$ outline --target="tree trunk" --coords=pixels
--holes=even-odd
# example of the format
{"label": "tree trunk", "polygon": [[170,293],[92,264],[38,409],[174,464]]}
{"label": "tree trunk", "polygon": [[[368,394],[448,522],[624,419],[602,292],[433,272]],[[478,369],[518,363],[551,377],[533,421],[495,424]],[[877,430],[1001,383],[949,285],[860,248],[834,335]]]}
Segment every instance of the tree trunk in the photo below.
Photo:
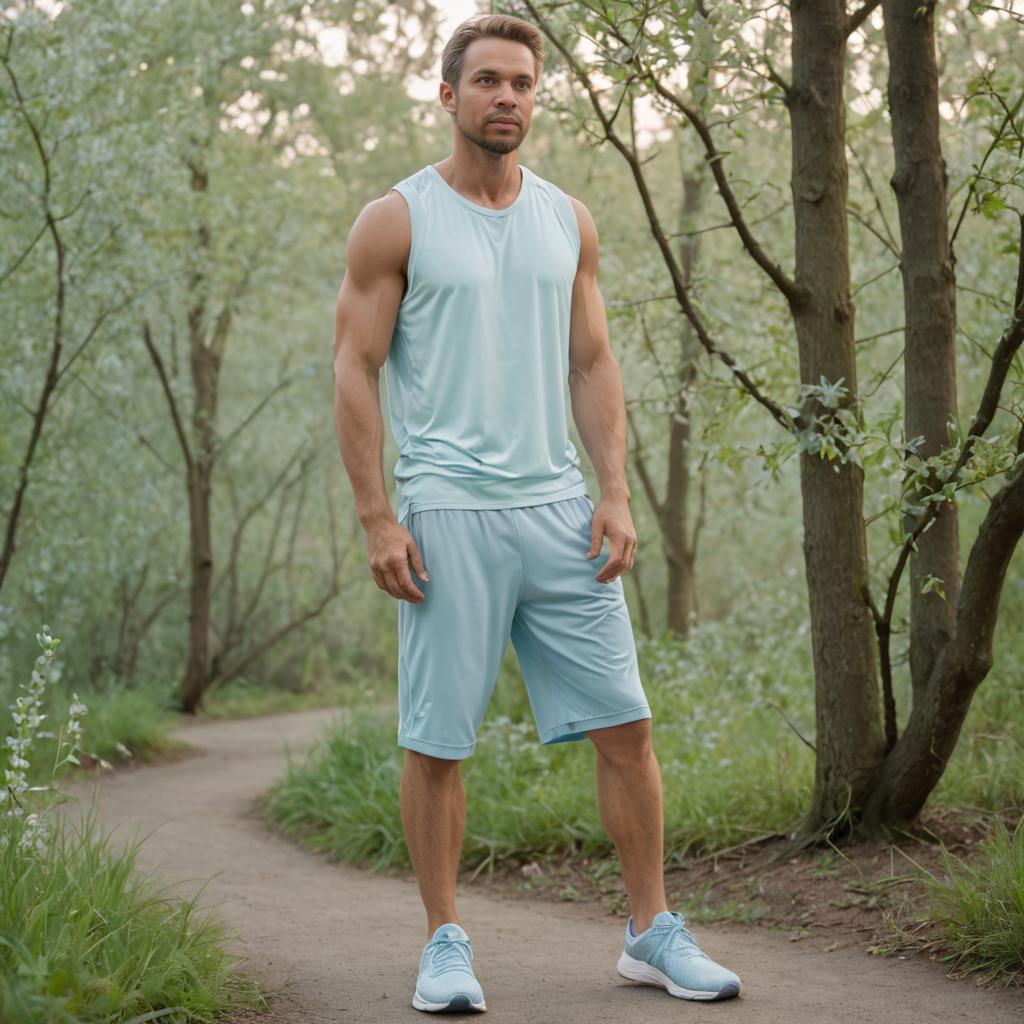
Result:
{"label": "tree trunk", "polygon": [[[865,829],[873,833],[912,825],[947,767],[975,692],[992,666],[992,643],[1005,573],[1024,530],[1024,474],[1018,470],[994,497],[973,544],[961,588],[956,508],[945,505],[932,525],[920,536],[911,564],[911,652],[912,704],[906,728],[889,753],[864,816]],[[905,354],[907,436],[925,435],[922,455],[932,455],[943,446],[946,420],[955,412],[955,280],[947,226],[945,175],[940,143],[933,6],[887,0],[883,8],[890,67],[890,100],[896,167],[893,184],[898,200],[903,240],[903,270],[907,331]],[[971,433],[983,433],[995,411],[1005,372],[1024,339],[1024,252],[1020,253],[1012,323],[998,347],[985,397]],[[940,577],[947,600],[920,592],[920,582],[929,575]],[[1024,446],[1024,431],[1017,446]]]}
{"label": "tree trunk", "polygon": [[[192,457],[186,477],[189,507],[191,576],[189,610],[188,648],[185,671],[179,687],[181,709],[189,714],[197,712],[211,677],[210,641],[212,607],[213,557],[211,522],[211,501],[220,350],[227,327],[222,314],[212,340],[207,344],[205,318],[207,285],[205,269],[210,243],[208,226],[202,221],[198,229],[199,255],[198,268],[190,278],[191,303],[188,312],[190,362],[194,393],[192,424]],[[192,166],[192,190],[204,193],[209,185],[205,165],[198,159]]]}
{"label": "tree trunk", "polygon": [[[809,597],[816,700],[816,772],[814,793],[803,831],[815,833],[838,822],[847,811],[864,805],[885,750],[879,715],[873,625],[866,600],[868,575],[863,507],[863,476],[861,468],[804,452],[801,459],[805,568]],[[798,343],[801,381],[805,386],[842,380],[849,391],[846,404],[856,407],[856,372],[847,229],[847,168],[844,143],[845,111],[843,90],[846,16],[840,0],[795,0],[791,8],[793,27],[793,82],[788,98],[792,129],[792,182],[796,235],[796,284],[803,297],[792,305]],[[823,415],[828,411],[813,401],[805,403],[805,412]]]}
{"label": "tree trunk", "polygon": [[[934,0],[884,0],[884,22],[890,69],[888,89],[895,168],[891,184],[897,198],[902,240],[901,265],[905,313],[905,427],[907,442],[923,436],[918,450],[923,459],[937,455],[947,444],[947,423],[956,418],[956,300],[954,264],[949,242],[945,165],[941,154],[934,28]],[[924,692],[938,654],[954,636],[960,578],[957,506],[949,501],[919,539],[910,561],[910,667],[914,702]],[[941,591],[921,592],[930,576],[941,580]],[[924,491],[937,490],[934,479]]]}
{"label": "tree trunk", "polygon": [[[680,636],[688,635],[691,617],[699,611],[695,570],[695,552],[690,530],[690,503],[691,481],[690,456],[692,387],[696,377],[696,358],[698,347],[691,324],[685,318],[681,327],[678,378],[679,386],[673,409],[669,438],[666,491],[662,517],[662,536],[668,571],[667,602],[667,627]],[[681,240],[679,246],[680,264],[686,287],[691,285],[699,244],[699,236],[683,232],[691,231],[702,205],[702,181],[699,175],[687,171],[683,177],[683,202],[680,220]]]}
{"label": "tree trunk", "polygon": [[915,699],[906,728],[888,757],[864,816],[867,831],[881,834],[888,826],[906,826],[914,822],[941,777],[952,754],[975,692],[992,666],[992,643],[1006,570],[1024,531],[1024,472],[1019,472],[992,500],[970,554],[960,596],[955,637],[938,655],[927,688]]}

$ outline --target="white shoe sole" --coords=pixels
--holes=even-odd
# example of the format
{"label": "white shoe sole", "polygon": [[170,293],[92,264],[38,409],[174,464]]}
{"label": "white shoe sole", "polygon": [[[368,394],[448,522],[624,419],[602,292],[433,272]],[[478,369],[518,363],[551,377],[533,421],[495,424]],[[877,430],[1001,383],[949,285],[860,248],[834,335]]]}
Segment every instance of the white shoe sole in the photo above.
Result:
{"label": "white shoe sole", "polygon": [[475,1004],[467,994],[461,993],[455,995],[448,1001],[444,1003],[430,1002],[422,998],[417,990],[413,995],[412,1006],[419,1010],[429,1012],[466,1012],[475,1011],[482,1012],[486,1010],[485,999]]}
{"label": "white shoe sole", "polygon": [[662,972],[649,963],[632,958],[623,950],[617,965],[618,973],[627,979],[646,984],[663,987],[672,995],[679,998],[708,1001],[732,997],[739,994],[741,987],[729,981],[716,991],[686,989],[676,984]]}

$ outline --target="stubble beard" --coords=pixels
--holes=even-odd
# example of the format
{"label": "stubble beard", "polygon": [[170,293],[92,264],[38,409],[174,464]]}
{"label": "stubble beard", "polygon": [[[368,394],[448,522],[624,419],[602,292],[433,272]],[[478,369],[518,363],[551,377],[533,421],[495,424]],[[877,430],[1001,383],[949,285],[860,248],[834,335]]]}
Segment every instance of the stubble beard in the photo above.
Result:
{"label": "stubble beard", "polygon": [[489,138],[484,135],[475,133],[462,124],[456,111],[455,122],[463,137],[483,150],[499,155],[505,155],[518,149],[526,134],[521,131],[515,139]]}

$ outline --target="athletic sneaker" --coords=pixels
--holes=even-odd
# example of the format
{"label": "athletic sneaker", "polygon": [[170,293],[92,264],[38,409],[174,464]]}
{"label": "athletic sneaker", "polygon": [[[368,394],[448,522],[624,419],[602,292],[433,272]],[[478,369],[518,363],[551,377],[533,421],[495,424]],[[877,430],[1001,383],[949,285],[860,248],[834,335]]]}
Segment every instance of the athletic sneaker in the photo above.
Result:
{"label": "athletic sneaker", "polygon": [[412,1004],[416,1009],[431,1012],[456,1011],[466,1012],[487,1010],[482,990],[473,973],[471,962],[473,955],[468,935],[457,923],[449,922],[438,927],[421,954],[418,977]]}
{"label": "athletic sneaker", "polygon": [[625,946],[617,965],[618,972],[628,979],[666,988],[672,996],[693,1000],[718,1000],[738,995],[741,988],[740,978],[733,972],[711,960],[699,947],[691,932],[684,926],[685,918],[677,912],[664,911],[656,914],[650,927],[637,936],[633,929],[633,918],[629,917],[626,928]]}

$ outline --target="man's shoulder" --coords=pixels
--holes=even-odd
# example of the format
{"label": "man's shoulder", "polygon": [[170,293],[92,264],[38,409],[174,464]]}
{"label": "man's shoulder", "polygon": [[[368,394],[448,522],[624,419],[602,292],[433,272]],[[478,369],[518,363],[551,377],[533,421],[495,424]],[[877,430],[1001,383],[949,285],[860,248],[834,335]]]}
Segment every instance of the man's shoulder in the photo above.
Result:
{"label": "man's shoulder", "polygon": [[346,246],[349,265],[359,264],[367,270],[384,271],[404,269],[411,245],[412,232],[411,219],[406,200],[398,191],[390,190],[383,195],[367,202],[354,220],[347,239]]}
{"label": "man's shoulder", "polygon": [[551,196],[557,206],[566,211],[572,210],[578,227],[582,227],[588,220],[592,220],[589,210],[581,200],[568,193],[552,180],[544,178],[535,172],[531,172],[534,182]]}

